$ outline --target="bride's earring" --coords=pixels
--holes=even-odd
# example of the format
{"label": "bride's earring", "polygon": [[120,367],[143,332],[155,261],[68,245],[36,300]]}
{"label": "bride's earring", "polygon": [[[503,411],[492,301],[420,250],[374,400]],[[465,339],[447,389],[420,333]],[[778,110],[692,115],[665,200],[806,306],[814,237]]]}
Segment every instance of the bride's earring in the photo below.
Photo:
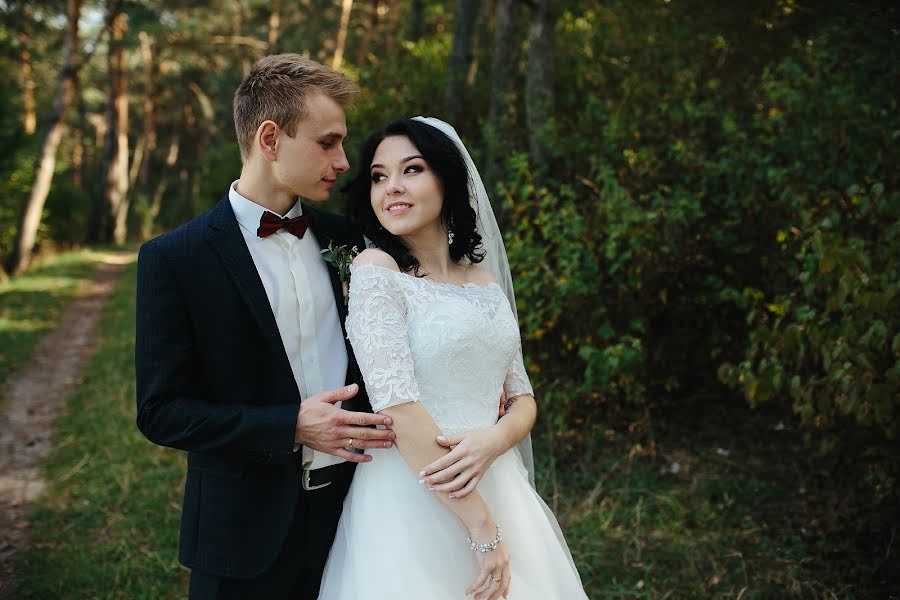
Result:
{"label": "bride's earring", "polygon": [[454,234],[451,229],[451,231],[448,232],[448,244],[451,245],[452,245],[454,238]]}

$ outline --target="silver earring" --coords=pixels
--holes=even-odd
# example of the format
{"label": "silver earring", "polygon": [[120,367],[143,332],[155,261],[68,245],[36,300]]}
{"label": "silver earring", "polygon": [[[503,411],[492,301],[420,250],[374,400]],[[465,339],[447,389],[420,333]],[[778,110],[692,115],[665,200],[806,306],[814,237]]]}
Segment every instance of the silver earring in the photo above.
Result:
{"label": "silver earring", "polygon": [[449,231],[448,234],[448,244],[451,245],[452,245],[454,238],[454,233],[451,231]]}

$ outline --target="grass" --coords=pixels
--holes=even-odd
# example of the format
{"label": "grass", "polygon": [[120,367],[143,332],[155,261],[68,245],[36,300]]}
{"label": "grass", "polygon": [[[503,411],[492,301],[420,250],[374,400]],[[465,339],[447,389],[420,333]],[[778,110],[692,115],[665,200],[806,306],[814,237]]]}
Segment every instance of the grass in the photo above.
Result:
{"label": "grass", "polygon": [[582,444],[569,432],[535,431],[539,445],[538,488],[558,514],[591,599],[619,598],[849,598],[900,598],[895,538],[898,523],[897,446],[857,455],[851,447],[842,453],[818,444],[774,415],[751,411],[740,402],[710,407],[708,400],[699,412],[682,404],[678,414],[662,414],[660,430],[629,436],[598,423]]}
{"label": "grass", "polygon": [[85,250],[53,256],[33,267],[21,275],[0,284],[0,386],[7,381],[11,374],[29,357],[34,346],[41,336],[52,329],[67,306],[75,297],[80,286],[91,279],[96,266],[104,254],[96,251]]}
{"label": "grass", "polygon": [[[707,401],[658,412],[654,422],[646,418],[630,431],[587,419],[577,428],[554,428],[552,419],[543,419],[535,435],[539,490],[559,517],[591,599],[634,598],[843,598],[852,599],[897,597],[898,579],[890,570],[896,562],[897,491],[895,446],[865,460],[840,458],[841,453],[823,452],[790,425],[779,426],[779,417],[749,410],[741,403]],[[20,557],[18,598],[178,598],[186,595],[188,572],[177,564],[177,535],[184,470],[183,455],[147,443],[134,427],[133,351],[134,265],[126,270],[100,324],[100,349],[88,367],[84,384],[70,400],[68,413],[59,419],[56,432],[60,445],[45,467],[50,485],[31,516],[33,546]]]}
{"label": "grass", "polygon": [[59,445],[46,464],[48,487],[31,516],[31,547],[19,559],[17,598],[99,598],[158,599],[184,597],[188,572],[177,564],[176,553],[184,463],[181,454],[154,446],[141,437],[134,424],[133,329],[135,268],[133,264],[126,269],[106,307],[99,329],[100,347],[87,368],[84,383],[69,401],[67,414],[58,420],[56,434]]}

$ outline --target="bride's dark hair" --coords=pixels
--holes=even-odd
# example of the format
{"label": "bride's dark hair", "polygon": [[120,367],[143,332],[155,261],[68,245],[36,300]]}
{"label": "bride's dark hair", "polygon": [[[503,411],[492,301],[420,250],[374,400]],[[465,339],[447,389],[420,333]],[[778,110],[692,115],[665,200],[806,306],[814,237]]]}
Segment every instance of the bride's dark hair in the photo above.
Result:
{"label": "bride's dark hair", "polygon": [[422,122],[407,118],[393,121],[383,128],[372,133],[363,143],[357,161],[358,171],[342,189],[346,196],[348,216],[362,227],[365,233],[378,247],[392,256],[403,271],[412,271],[418,275],[419,263],[402,241],[381,226],[372,208],[370,197],[371,181],[370,167],[377,148],[384,139],[391,136],[404,136],[409,139],[441,182],[443,190],[442,220],[453,233],[453,241],[449,248],[451,259],[458,263],[466,256],[471,263],[479,263],[485,255],[480,251],[481,237],[476,230],[476,214],[469,200],[469,174],[464,161],[455,143],[439,130]]}

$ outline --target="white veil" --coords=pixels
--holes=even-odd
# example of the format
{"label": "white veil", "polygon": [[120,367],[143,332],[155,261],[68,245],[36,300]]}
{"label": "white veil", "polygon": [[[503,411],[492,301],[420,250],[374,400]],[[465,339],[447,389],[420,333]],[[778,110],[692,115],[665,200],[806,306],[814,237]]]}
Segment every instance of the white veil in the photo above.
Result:
{"label": "white veil", "polygon": [[[484,258],[480,264],[490,271],[508,298],[513,314],[517,320],[517,315],[512,278],[506,251],[499,227],[491,206],[486,189],[478,171],[466,147],[453,127],[444,121],[431,117],[418,116],[413,119],[422,122],[439,130],[456,144],[465,163],[469,176],[469,194],[470,202],[476,213],[476,229],[482,239]],[[517,446],[523,463],[527,469],[530,482],[534,486],[534,465],[530,432]]]}

